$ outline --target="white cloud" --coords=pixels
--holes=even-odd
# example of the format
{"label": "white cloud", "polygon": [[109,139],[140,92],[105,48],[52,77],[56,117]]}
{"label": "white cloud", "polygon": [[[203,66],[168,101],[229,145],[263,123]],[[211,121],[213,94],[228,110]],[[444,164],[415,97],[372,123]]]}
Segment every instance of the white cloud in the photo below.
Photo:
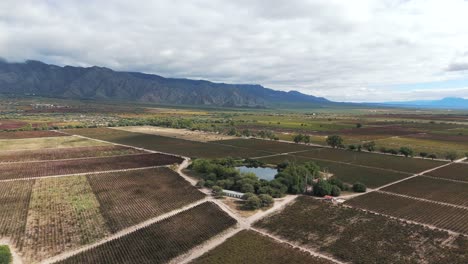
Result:
{"label": "white cloud", "polygon": [[275,89],[296,90],[337,100],[374,101],[390,98],[412,99],[431,94],[435,97],[451,95],[456,90],[442,87],[439,92],[422,93],[415,91],[403,92],[386,87],[398,84],[439,81],[466,77],[468,42],[468,2],[460,0],[415,0],[411,1],[391,0],[374,1],[370,0],[343,1],[337,0],[290,0],[189,1],[175,0],[141,1],[60,1],[56,0],[40,1],[2,0],[0,4],[0,56],[13,61],[36,59],[58,64],[107,66],[119,70],[143,71],[170,77],[202,78],[217,81],[240,83],[258,83]]}

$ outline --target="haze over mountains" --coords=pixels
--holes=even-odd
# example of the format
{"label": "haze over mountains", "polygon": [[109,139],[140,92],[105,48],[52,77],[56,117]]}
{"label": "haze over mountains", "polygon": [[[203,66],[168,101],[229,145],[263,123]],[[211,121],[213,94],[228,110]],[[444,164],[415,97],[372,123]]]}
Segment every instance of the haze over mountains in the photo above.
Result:
{"label": "haze over mountains", "polygon": [[324,98],[307,95],[294,91],[287,92],[268,89],[260,85],[215,83],[202,80],[197,80],[166,78],[156,75],[133,72],[119,72],[106,68],[96,66],[87,68],[67,66],[63,67],[47,64],[37,61],[28,61],[24,63],[11,63],[0,60],[0,94],[31,95],[75,99],[116,100],[148,102],[167,104],[225,106],[234,107],[265,107],[278,104],[299,104],[316,105],[332,103]]}
{"label": "haze over mountains", "polygon": [[468,109],[468,99],[461,98],[455,97],[448,97],[438,100],[416,100],[412,101],[392,102],[388,102],[382,104],[384,105],[392,106],[409,107],[432,108],[453,109]]}

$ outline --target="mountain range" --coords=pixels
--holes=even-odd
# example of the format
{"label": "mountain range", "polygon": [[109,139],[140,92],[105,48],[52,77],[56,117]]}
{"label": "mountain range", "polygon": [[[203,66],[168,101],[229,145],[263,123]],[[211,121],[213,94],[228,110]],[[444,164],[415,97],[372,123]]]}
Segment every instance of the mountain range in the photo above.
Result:
{"label": "mountain range", "polygon": [[215,83],[211,81],[170,78],[165,78],[161,76],[136,72],[121,72],[102,67],[78,67],[66,66],[62,67],[32,60],[19,63],[13,63],[0,60],[0,93],[12,95],[31,95],[60,98],[76,99],[111,100],[147,102],[162,104],[197,105],[206,105],[236,107],[267,107],[275,105],[294,105],[319,106],[333,103],[324,98],[308,95],[295,91],[284,92],[266,88],[260,85]]}
{"label": "mountain range", "polygon": [[418,100],[412,101],[392,102],[388,102],[382,103],[382,105],[391,106],[408,107],[427,108],[450,109],[468,109],[468,99],[461,98],[457,97],[448,97],[438,100]]}

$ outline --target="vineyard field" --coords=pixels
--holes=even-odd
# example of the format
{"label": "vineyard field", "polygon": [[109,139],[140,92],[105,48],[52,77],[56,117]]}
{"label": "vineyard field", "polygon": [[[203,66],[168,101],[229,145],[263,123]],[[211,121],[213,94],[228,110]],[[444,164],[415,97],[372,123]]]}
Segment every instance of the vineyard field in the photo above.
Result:
{"label": "vineyard field", "polygon": [[98,199],[101,206],[101,211],[105,218],[109,226],[113,232],[163,214],[203,198],[205,196],[173,171],[167,168],[155,168],[142,170],[113,173],[90,175],[87,176],[91,186]]}
{"label": "vineyard field", "polygon": [[[314,148],[313,150],[296,154],[295,155],[303,157],[321,159],[344,162],[348,163],[392,170],[396,170],[411,173],[418,173],[447,163],[442,161],[435,161],[427,159],[409,158],[404,157],[372,153],[342,150],[338,149],[324,148]],[[398,164],[398,166],[394,165]]]}
{"label": "vineyard field", "polygon": [[330,264],[335,263],[328,260],[310,255],[309,253],[301,251],[283,243],[279,243],[254,231],[243,230],[234,236],[226,240],[224,243],[195,260],[190,264],[217,264],[221,263],[228,264],[246,263],[267,264],[282,264],[286,263],[309,264]]}
{"label": "vineyard field", "polygon": [[439,169],[438,169],[426,174],[431,176],[443,178],[456,180],[468,182],[468,164],[466,163],[454,163]]}
{"label": "vineyard field", "polygon": [[32,138],[51,137],[55,137],[66,136],[63,134],[58,132],[45,130],[45,131],[40,130],[38,131],[16,131],[0,132],[0,139],[15,139]]}
{"label": "vineyard field", "polygon": [[465,234],[468,234],[468,210],[445,205],[408,198],[379,192],[372,192],[349,200],[346,204],[358,208],[369,210],[388,215],[413,221],[435,226],[441,228]]}
{"label": "vineyard field", "polygon": [[310,162],[314,162],[319,165],[321,169],[333,174],[337,178],[345,182],[352,184],[358,181],[365,184],[367,186],[373,188],[381,186],[385,184],[405,178],[410,176],[410,174],[382,169],[362,167],[350,164],[339,163],[330,161],[316,160],[309,158],[299,157],[291,155],[278,156],[259,159],[260,161],[271,164],[278,164],[286,160],[293,162],[301,163],[309,161]]}
{"label": "vineyard field", "polygon": [[207,158],[232,157],[253,157],[271,154],[264,151],[253,149],[236,147],[207,142],[199,142],[148,134],[139,133],[107,128],[92,128],[90,129],[81,129],[67,130],[67,133],[76,134],[88,137],[131,146],[140,147],[147,149],[169,153],[173,153],[179,155],[189,157]]}
{"label": "vineyard field", "polygon": [[468,183],[465,184],[443,180],[439,180],[422,176],[419,176],[414,178],[392,185],[383,189],[385,191],[421,198],[437,201],[464,206],[468,206]]}
{"label": "vineyard field", "polygon": [[0,180],[30,178],[59,175],[83,173],[112,170],[126,169],[155,166],[168,165],[182,162],[182,159],[178,157],[155,153],[153,154],[144,154],[124,156],[94,158],[74,160],[35,162],[33,167],[27,163],[8,163],[0,164]]}
{"label": "vineyard field", "polygon": [[0,183],[0,237],[10,237],[17,248],[21,249],[22,244],[22,240],[24,236],[24,228],[25,228],[31,192],[35,181],[22,181],[20,182],[6,182]]}
{"label": "vineyard field", "polygon": [[29,150],[49,149],[54,148],[64,148],[83,147],[98,146],[109,145],[109,144],[83,138],[71,136],[62,136],[60,137],[50,137],[36,138],[14,139],[0,139],[0,150],[4,151]]}
{"label": "vineyard field", "polygon": [[281,153],[298,151],[307,150],[311,149],[312,147],[300,144],[286,143],[275,141],[270,140],[250,139],[232,139],[228,140],[214,141],[213,143],[238,147],[249,149],[253,149],[262,150],[267,152],[271,154],[274,153]]}
{"label": "vineyard field", "polygon": [[57,178],[37,179],[33,187],[29,207],[23,243],[23,260],[28,260],[27,263],[36,262],[74,248],[94,242],[104,237],[110,233],[106,224],[100,212],[99,204],[85,176],[77,176],[75,177],[65,177]]}
{"label": "vineyard field", "polygon": [[132,148],[120,146],[108,145],[110,146],[83,147],[71,148],[48,149],[38,150],[26,150],[14,151],[0,152],[0,162],[16,162],[33,161],[48,160],[71,159],[75,158],[98,157],[112,156],[123,155],[140,154],[146,152]]}
{"label": "vineyard field", "polygon": [[236,221],[223,212],[214,203],[207,202],[193,208],[134,232],[91,249],[57,263],[64,264],[73,264],[92,263],[96,264],[107,263],[167,263],[168,261],[198,245],[232,226],[236,224]]}
{"label": "vineyard field", "polygon": [[443,243],[450,237],[449,233],[430,229],[420,225],[406,223],[383,216],[367,213],[356,209],[333,205],[310,197],[303,196],[298,198],[294,204],[288,206],[281,212],[256,222],[256,227],[269,231],[276,235],[327,254],[331,254],[336,258],[345,262],[356,263],[445,263],[466,263],[468,258],[465,252],[468,237],[460,236],[448,246]]}

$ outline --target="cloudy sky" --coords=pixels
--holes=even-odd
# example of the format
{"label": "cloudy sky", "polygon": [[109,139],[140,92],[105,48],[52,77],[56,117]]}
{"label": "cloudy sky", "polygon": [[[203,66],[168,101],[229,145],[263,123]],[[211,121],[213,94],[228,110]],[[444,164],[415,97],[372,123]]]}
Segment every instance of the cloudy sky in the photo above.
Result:
{"label": "cloudy sky", "polygon": [[468,97],[468,1],[458,0],[375,0],[196,0],[110,1],[88,0],[67,1],[53,0],[0,0],[0,56],[10,61],[39,60],[52,64],[82,66],[100,65],[119,70],[153,73],[168,77],[183,77],[233,83],[253,83],[280,90],[295,90],[339,101],[391,101],[413,99],[435,99],[448,96]]}

